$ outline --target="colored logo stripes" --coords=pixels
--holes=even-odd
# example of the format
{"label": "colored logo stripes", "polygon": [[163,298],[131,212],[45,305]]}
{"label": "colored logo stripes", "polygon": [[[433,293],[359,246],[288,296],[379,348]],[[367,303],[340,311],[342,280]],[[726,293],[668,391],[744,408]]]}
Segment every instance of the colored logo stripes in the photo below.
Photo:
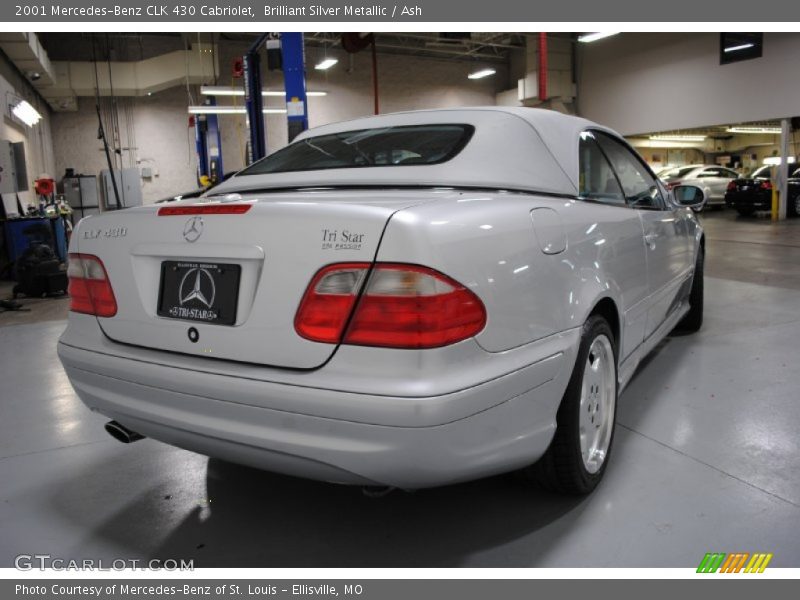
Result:
{"label": "colored logo stripes", "polygon": [[741,572],[748,573],[763,573],[774,555],[771,553],[733,553],[729,554],[723,553],[707,553],[704,557],[697,569],[696,573],[737,573]]}

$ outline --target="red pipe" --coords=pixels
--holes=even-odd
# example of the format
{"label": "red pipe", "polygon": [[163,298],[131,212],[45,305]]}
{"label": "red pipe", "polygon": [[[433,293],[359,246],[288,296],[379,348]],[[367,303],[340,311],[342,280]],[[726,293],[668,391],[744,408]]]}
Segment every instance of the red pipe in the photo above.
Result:
{"label": "red pipe", "polygon": [[547,84],[548,76],[547,45],[547,38],[546,33],[540,31],[538,42],[539,63],[538,76],[538,92],[539,100],[542,101],[547,100],[548,96]]}
{"label": "red pipe", "polygon": [[379,103],[378,80],[377,61],[376,44],[373,38],[372,45],[372,76],[373,82],[374,104],[374,114],[377,115],[379,114]]}

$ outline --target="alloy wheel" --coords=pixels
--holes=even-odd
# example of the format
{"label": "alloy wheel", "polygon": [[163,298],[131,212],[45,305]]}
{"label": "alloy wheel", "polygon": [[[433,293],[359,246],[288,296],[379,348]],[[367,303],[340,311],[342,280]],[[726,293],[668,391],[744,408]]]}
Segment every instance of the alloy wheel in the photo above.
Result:
{"label": "alloy wheel", "polygon": [[587,472],[594,474],[600,470],[607,455],[612,435],[615,416],[616,380],[614,353],[610,340],[604,335],[600,335],[592,342],[584,369],[580,405],[579,434],[582,459]]}

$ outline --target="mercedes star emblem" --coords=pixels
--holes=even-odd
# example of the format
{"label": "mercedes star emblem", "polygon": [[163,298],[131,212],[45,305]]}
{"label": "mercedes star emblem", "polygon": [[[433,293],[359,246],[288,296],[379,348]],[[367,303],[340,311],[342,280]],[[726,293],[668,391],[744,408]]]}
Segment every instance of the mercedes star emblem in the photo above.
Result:
{"label": "mercedes star emblem", "polygon": [[201,216],[196,216],[189,219],[186,223],[183,230],[183,236],[186,241],[192,243],[196,241],[202,235],[204,224]]}
{"label": "mercedes star emblem", "polygon": [[196,267],[187,271],[181,282],[179,290],[179,301],[181,306],[192,300],[196,300],[205,305],[208,309],[212,307],[215,297],[215,284],[213,278],[207,269]]}

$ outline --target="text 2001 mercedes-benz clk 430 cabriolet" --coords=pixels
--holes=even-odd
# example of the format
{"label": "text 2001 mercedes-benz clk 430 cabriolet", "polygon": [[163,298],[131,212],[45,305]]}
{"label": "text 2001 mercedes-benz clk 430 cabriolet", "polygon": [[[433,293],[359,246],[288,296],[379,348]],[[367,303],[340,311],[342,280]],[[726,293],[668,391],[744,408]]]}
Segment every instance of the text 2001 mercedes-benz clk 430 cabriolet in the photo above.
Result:
{"label": "text 2001 mercedes-benz clk 430 cabriolet", "polygon": [[113,419],[106,428],[124,442],[146,436],[198,452],[268,470],[327,481],[411,489],[442,485],[519,469],[556,490],[581,494],[592,490],[604,474],[613,440],[616,398],[644,356],[677,325],[696,330],[702,322],[704,236],[689,206],[703,202],[702,190],[686,185],[667,192],[638,155],[615,132],[588,121],[544,110],[496,107],[423,111],[365,118],[308,130],[289,145],[243,170],[202,198],[103,214],[82,220],[72,237],[69,264],[71,313],[57,350],[76,392],[88,407]]}

